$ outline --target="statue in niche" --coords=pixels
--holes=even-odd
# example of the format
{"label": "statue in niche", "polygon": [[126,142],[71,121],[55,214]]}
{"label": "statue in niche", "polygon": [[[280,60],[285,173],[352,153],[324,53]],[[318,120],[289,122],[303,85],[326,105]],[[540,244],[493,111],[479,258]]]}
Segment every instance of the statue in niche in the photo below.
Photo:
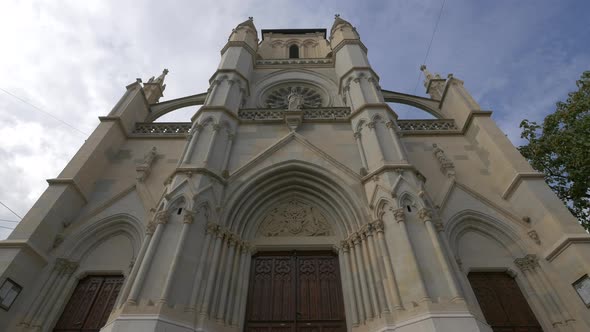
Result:
{"label": "statue in niche", "polygon": [[304,96],[299,93],[297,89],[293,87],[290,93],[287,97],[288,103],[288,111],[296,111],[301,110],[302,107],[304,102]]}

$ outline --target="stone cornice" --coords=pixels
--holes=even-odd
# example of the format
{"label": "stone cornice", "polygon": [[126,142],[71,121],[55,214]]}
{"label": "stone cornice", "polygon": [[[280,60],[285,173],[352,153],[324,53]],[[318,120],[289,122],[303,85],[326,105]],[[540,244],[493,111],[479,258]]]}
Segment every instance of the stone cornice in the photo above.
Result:
{"label": "stone cornice", "polygon": [[40,258],[44,263],[48,262],[48,257],[40,250],[25,240],[4,240],[0,241],[0,248],[15,248],[24,249],[29,251]]}
{"label": "stone cornice", "polygon": [[250,94],[250,89],[249,80],[239,71],[235,69],[219,69],[215,71],[215,73],[209,78],[209,83],[212,84],[216,76],[222,73],[232,73],[237,75],[238,76],[245,82],[246,86],[247,95],[249,96]]}
{"label": "stone cornice", "polygon": [[256,49],[255,51],[250,45],[243,41],[228,41],[224,46],[220,52],[222,56],[230,47],[242,47],[246,49],[251,55],[254,63],[257,55]]}
{"label": "stone cornice", "polygon": [[339,85],[338,87],[339,91],[343,91],[342,90],[343,81],[350,75],[354,72],[357,71],[368,71],[377,78],[377,81],[381,80],[380,79],[379,75],[369,66],[357,66],[351,68],[342,75],[339,80]]}
{"label": "stone cornice", "polygon": [[368,50],[364,44],[359,40],[361,39],[343,39],[335,46],[332,49],[333,54],[337,53],[338,51],[346,45],[359,45],[363,51],[367,54]]}
{"label": "stone cornice", "polygon": [[370,180],[375,176],[387,171],[391,171],[396,172],[406,170],[412,170],[417,172],[417,170],[413,165],[409,164],[394,164],[388,163],[390,164],[384,164],[380,166],[376,169],[368,173],[367,175],[363,176],[361,180],[363,184]]}
{"label": "stone cornice", "polygon": [[580,234],[566,234],[553,244],[544,254],[545,259],[550,262],[560,255],[564,251],[573,244],[579,243],[583,243],[590,244],[590,235],[586,234]]}
{"label": "stone cornice", "polygon": [[88,203],[88,200],[82,191],[79,186],[73,178],[55,178],[53,179],[49,179],[45,180],[47,181],[49,185],[63,185],[70,186],[77,192],[84,202],[85,204]]}
{"label": "stone cornice", "polygon": [[514,177],[509,185],[503,193],[501,197],[505,200],[509,199],[510,197],[513,193],[519,186],[522,181],[526,179],[543,179],[544,181],[544,175],[543,173],[535,172],[518,172]]}

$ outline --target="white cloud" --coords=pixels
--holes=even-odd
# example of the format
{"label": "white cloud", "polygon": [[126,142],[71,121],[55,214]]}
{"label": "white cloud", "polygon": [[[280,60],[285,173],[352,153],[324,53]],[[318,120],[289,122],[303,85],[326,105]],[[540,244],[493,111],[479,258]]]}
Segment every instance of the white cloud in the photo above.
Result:
{"label": "white cloud", "polygon": [[[412,94],[441,1],[320,1],[269,1],[179,2],[63,1],[56,2],[7,0],[0,14],[0,28],[4,47],[0,59],[1,87],[23,98],[88,133],[98,125],[97,117],[108,113],[124,91],[124,87],[138,77],[147,78],[169,67],[165,100],[206,91],[210,77],[219,62],[219,54],[233,26],[253,15],[258,29],[323,27],[329,29],[336,12],[357,26],[369,53],[370,61],[381,77],[381,84],[384,88]],[[495,117],[513,141],[517,141],[520,116],[538,119],[552,110],[554,103],[574,87],[574,81],[590,61],[588,49],[579,48],[578,37],[587,35],[588,27],[582,29],[584,8],[569,7],[551,2],[537,3],[496,2],[492,5],[457,0],[447,2],[428,61],[430,70],[455,73],[484,108],[497,111]],[[77,132],[5,94],[0,91],[0,182],[0,199],[23,216],[46,187],[45,179],[56,177],[84,141],[84,137]],[[0,219],[16,219],[8,210],[0,208]],[[168,116],[173,120],[186,119],[191,111]],[[416,93],[424,94],[420,83]],[[8,233],[0,229],[0,238]]]}

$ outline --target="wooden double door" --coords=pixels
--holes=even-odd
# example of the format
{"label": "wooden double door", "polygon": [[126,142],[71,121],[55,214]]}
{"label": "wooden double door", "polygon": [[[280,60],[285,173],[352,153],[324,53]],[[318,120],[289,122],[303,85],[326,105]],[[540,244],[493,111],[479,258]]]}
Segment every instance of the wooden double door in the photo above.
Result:
{"label": "wooden double door", "polygon": [[54,332],[98,332],[105,324],[113,308],[123,282],[123,276],[89,276],[80,280],[55,327]]}
{"label": "wooden double door", "polygon": [[253,256],[246,313],[245,331],[252,332],[346,332],[346,327],[340,273],[337,255],[330,252],[281,252],[263,253]]}
{"label": "wooden double door", "polygon": [[542,329],[524,296],[514,278],[503,272],[471,272],[468,276],[469,280],[486,320],[494,332],[542,332]]}

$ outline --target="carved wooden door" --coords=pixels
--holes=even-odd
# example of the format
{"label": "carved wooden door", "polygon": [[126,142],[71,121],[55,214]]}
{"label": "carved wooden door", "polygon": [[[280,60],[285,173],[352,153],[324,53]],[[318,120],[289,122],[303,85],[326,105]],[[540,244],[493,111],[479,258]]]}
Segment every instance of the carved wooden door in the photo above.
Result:
{"label": "carved wooden door", "polygon": [[246,331],[251,332],[345,332],[346,328],[343,306],[342,293],[337,256],[329,252],[277,252],[259,254],[253,258],[248,296],[246,318]]}
{"label": "carved wooden door", "polygon": [[79,282],[64,310],[53,332],[98,332],[105,325],[109,315],[112,310],[119,292],[123,283],[123,276],[88,276]]}
{"label": "carved wooden door", "polygon": [[479,303],[487,322],[492,328],[494,332],[542,332],[541,327],[516,282],[512,277],[505,273],[495,272],[472,273],[467,276]]}

